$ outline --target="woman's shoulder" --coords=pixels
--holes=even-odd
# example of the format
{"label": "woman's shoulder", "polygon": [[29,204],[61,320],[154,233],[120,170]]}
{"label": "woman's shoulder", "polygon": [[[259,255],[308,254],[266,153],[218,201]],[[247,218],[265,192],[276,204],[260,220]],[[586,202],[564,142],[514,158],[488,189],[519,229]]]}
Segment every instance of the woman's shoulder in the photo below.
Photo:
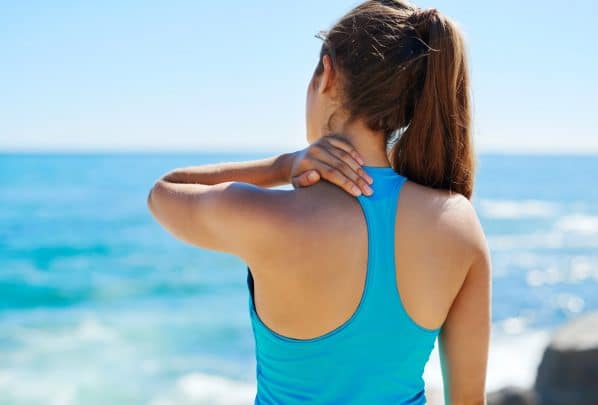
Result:
{"label": "woman's shoulder", "polygon": [[435,240],[444,245],[450,245],[468,255],[477,255],[481,249],[485,249],[486,242],[483,230],[473,202],[462,194],[443,189],[438,189],[426,186],[407,180],[402,188],[399,207],[410,220],[425,235],[427,240]]}

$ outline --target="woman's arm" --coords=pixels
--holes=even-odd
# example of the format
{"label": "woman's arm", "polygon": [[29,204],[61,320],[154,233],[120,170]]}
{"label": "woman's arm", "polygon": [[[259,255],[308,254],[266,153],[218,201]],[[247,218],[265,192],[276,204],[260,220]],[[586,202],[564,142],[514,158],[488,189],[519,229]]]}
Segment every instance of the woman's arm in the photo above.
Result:
{"label": "woman's arm", "polygon": [[284,228],[284,217],[288,213],[285,202],[289,200],[289,191],[268,189],[242,182],[224,182],[213,185],[172,183],[159,179],[148,194],[147,203],[150,211],[159,224],[177,238],[192,245],[204,248],[233,254],[240,257],[249,263],[270,243],[277,232]]}
{"label": "woman's arm", "polygon": [[301,150],[259,160],[210,164],[200,166],[180,168],[171,171],[162,177],[162,181],[170,183],[197,184],[212,185],[232,181],[247,183],[262,187],[272,187],[291,183],[296,187],[303,187],[313,185],[322,178],[342,188],[351,194],[370,193],[371,178],[362,169],[363,160],[353,148],[349,142],[335,135],[329,135],[322,138],[313,144]]}
{"label": "woman's arm", "polygon": [[179,168],[173,170],[163,176],[162,180],[171,183],[196,184],[212,185],[232,181],[247,183],[262,187],[272,187],[290,183],[290,170],[294,154],[292,153],[285,153],[280,155],[263,159],[250,161],[209,164],[198,166]]}
{"label": "woman's arm", "polygon": [[296,175],[298,179],[308,180],[306,174],[315,171],[324,178],[346,189],[355,183],[346,176],[358,177],[357,184],[368,183],[358,174],[362,170],[351,152],[343,150],[336,146],[340,142],[335,139],[326,139],[298,152],[250,162],[215,164],[171,171],[157,181],[149,193],[147,200],[148,206],[155,219],[167,230],[179,239],[199,247],[235,254],[249,263],[256,257],[272,248],[272,241],[279,237],[293,215],[294,203],[293,195],[287,191],[269,189],[261,186],[280,184]]}
{"label": "woman's arm", "polygon": [[463,284],[452,305],[439,337],[439,352],[443,377],[445,404],[450,405],[486,405],[485,389],[487,366],[491,327],[491,300],[492,296],[491,281],[492,271],[489,248],[475,211],[471,208],[468,220],[464,221],[465,226],[464,231],[471,235],[474,242],[472,258],[472,263],[468,270]]}

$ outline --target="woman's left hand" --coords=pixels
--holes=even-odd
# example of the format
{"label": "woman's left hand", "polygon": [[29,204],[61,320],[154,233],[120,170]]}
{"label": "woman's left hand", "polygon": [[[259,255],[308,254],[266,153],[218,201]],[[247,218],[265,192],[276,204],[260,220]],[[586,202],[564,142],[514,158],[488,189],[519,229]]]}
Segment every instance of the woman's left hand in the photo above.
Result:
{"label": "woman's left hand", "polygon": [[336,135],[326,135],[307,147],[292,154],[290,173],[290,181],[294,187],[306,187],[315,184],[322,178],[340,187],[356,197],[362,194],[371,195],[373,191],[370,186],[373,180],[361,167],[364,163],[363,159],[353,147],[348,140]]}

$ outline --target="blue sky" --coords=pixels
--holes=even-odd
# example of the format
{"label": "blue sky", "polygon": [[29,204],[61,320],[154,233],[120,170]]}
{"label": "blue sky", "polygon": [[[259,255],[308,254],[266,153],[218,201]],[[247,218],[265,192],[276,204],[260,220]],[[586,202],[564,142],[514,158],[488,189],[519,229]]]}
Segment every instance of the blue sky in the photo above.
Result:
{"label": "blue sky", "polygon": [[[312,34],[328,27],[345,12],[360,2],[335,0],[273,1],[54,1],[0,2],[0,111],[0,150],[178,150],[273,151],[292,150],[304,146],[304,110],[306,86],[316,62],[320,43]],[[416,1],[420,7],[435,7],[458,22],[467,40],[473,89],[474,135],[478,151],[545,152],[598,152],[598,134],[596,129],[598,52],[594,42],[598,35],[598,7],[594,1],[486,1]]]}

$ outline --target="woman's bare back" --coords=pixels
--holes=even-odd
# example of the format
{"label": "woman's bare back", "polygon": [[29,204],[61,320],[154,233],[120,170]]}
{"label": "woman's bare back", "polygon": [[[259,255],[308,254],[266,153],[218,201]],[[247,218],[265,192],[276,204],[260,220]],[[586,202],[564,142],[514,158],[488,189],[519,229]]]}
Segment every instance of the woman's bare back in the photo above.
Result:
{"label": "woman's bare back", "polygon": [[[364,289],[367,263],[367,228],[362,209],[357,199],[330,183],[321,182],[312,187],[290,191],[291,196],[286,200],[284,210],[289,217],[279,236],[272,240],[271,250],[250,265],[254,281],[256,309],[262,321],[272,329],[282,335],[299,339],[308,339],[320,336],[334,329],[349,319],[358,307]],[[454,300],[476,255],[480,229],[476,227],[470,202],[460,194],[452,194],[406,181],[401,190],[395,223],[395,245],[396,283],[404,307],[413,322],[426,329],[436,329],[444,323]]]}

